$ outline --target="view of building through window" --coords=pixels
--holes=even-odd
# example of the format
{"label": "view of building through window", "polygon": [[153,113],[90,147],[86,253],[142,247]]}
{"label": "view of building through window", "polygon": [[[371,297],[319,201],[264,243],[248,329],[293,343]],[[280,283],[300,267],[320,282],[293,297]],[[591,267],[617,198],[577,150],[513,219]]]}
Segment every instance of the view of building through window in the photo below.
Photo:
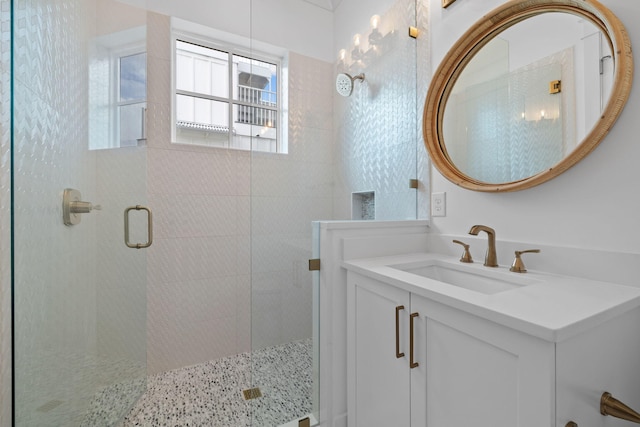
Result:
{"label": "view of building through window", "polygon": [[277,61],[267,62],[253,58],[228,50],[222,50],[176,39],[175,85],[176,91],[175,113],[176,125],[176,142],[239,149],[273,152],[282,152],[278,139],[278,131],[280,119],[278,66]]}

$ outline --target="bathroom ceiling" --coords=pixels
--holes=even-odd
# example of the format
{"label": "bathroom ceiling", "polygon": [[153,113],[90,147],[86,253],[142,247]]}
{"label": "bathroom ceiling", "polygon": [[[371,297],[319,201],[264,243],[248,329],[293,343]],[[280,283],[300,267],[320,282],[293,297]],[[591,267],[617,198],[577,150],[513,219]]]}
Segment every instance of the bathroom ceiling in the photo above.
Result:
{"label": "bathroom ceiling", "polygon": [[341,2],[343,0],[302,0],[311,3],[322,8],[330,11],[334,11],[338,6]]}

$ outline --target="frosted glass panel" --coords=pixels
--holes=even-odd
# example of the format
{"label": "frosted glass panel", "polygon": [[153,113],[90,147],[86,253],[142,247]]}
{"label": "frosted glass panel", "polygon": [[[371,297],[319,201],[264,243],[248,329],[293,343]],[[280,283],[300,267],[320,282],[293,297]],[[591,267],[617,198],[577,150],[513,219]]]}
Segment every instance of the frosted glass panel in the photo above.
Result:
{"label": "frosted glass panel", "polygon": [[[98,105],[88,98],[90,60],[96,58],[94,38],[102,36],[98,29],[113,28],[126,12],[129,23],[137,19],[136,26],[145,26],[146,15],[115,1],[67,0],[62,7],[52,7],[51,1],[37,0],[26,2],[14,2],[13,20],[21,25],[14,25],[14,126],[13,131],[14,193],[14,330],[15,426],[115,426],[146,387],[146,252],[125,248],[123,240],[125,206],[146,204],[146,150],[136,147],[98,151],[90,150],[88,142],[90,105]],[[71,226],[64,225],[62,215],[62,193],[67,186],[81,191],[82,199],[102,206],[102,210],[81,215],[81,223]],[[114,73],[112,80],[130,88],[121,100],[131,100],[147,92],[136,76],[141,64],[139,58],[122,68],[122,74]],[[118,115],[117,84],[105,115]],[[135,122],[139,125],[143,105],[138,105]],[[110,13],[97,13],[99,3]],[[127,128],[128,119],[123,118],[121,129]]]}

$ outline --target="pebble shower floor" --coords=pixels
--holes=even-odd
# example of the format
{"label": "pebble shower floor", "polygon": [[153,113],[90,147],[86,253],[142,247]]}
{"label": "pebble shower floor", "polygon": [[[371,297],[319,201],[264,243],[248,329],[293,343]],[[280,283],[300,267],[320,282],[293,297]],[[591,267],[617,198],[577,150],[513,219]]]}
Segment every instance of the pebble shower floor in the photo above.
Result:
{"label": "pebble shower floor", "polygon": [[[306,415],[312,411],[312,340],[304,340],[214,360],[196,365],[149,376],[147,380],[147,390],[117,427],[143,426],[148,427],[275,427]],[[108,426],[107,395],[103,392],[103,398],[97,398],[93,406],[101,409],[91,411],[84,421],[83,426]],[[246,401],[241,391],[253,387],[260,387],[263,397]]]}

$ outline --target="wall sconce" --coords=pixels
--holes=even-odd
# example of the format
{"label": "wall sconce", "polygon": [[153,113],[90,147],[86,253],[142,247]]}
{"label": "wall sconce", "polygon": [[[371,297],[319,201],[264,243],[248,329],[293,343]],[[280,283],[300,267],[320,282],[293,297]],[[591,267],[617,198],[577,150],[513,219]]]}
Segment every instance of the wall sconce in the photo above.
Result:
{"label": "wall sconce", "polygon": [[375,47],[383,38],[383,37],[378,28],[380,21],[380,15],[373,15],[370,20],[370,23],[372,28],[371,32],[368,37],[369,45]]}
{"label": "wall sconce", "polygon": [[545,95],[547,96],[532,96],[528,97],[524,100],[524,104],[520,114],[520,118],[528,122],[538,122],[546,120],[555,120],[561,118],[561,106],[560,99],[553,96]]}
{"label": "wall sconce", "polygon": [[380,25],[383,19],[378,15],[373,15],[370,19],[370,25],[371,29],[368,35],[355,34],[352,39],[353,45],[349,53],[349,59],[346,58],[348,49],[341,49],[338,54],[338,66],[347,69],[351,68],[355,64],[361,67],[372,61],[383,53],[390,41],[395,35],[394,29],[384,35],[380,30]]}
{"label": "wall sconce", "polygon": [[355,34],[353,38],[353,41],[354,47],[351,53],[351,57],[353,61],[357,61],[361,59],[363,55],[362,51],[360,48],[361,37],[360,34]]}
{"label": "wall sconce", "polygon": [[337,66],[340,67],[344,67],[346,63],[346,51],[345,49],[341,49],[338,53],[338,61]]}

